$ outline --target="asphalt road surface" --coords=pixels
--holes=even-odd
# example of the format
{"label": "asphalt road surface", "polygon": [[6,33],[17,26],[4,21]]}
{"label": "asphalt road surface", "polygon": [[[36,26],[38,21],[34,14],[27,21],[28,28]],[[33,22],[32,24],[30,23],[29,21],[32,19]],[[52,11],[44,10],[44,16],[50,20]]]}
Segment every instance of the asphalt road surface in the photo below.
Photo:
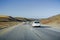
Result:
{"label": "asphalt road surface", "polygon": [[3,34],[0,35],[0,40],[60,40],[60,32],[58,32],[53,30],[49,30],[49,28],[48,27],[44,27],[42,26],[39,28],[33,28],[31,25],[27,24],[22,24],[24,25],[19,25],[14,28],[11,27],[10,29],[8,28],[6,29],[9,29],[5,32],[4,30]]}

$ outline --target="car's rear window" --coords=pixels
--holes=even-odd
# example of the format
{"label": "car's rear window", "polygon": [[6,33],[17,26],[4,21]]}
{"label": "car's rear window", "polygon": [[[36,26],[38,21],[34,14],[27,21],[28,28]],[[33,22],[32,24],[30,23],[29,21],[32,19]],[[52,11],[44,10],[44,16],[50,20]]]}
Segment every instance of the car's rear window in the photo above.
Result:
{"label": "car's rear window", "polygon": [[40,22],[36,22],[34,23],[38,23]]}

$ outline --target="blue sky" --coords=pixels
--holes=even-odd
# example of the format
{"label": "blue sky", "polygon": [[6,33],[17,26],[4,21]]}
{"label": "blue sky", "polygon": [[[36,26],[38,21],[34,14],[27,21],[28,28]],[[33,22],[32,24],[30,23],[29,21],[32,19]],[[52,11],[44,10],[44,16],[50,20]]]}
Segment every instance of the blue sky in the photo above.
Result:
{"label": "blue sky", "polygon": [[60,0],[0,0],[0,15],[4,15],[17,16],[25,17],[30,18],[45,18],[55,15],[60,14]]}

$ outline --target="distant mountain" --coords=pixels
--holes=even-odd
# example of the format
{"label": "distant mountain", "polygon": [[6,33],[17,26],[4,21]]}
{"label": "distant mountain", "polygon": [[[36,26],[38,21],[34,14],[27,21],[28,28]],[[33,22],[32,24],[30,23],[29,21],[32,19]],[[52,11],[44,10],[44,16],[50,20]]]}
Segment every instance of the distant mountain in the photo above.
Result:
{"label": "distant mountain", "polygon": [[60,23],[60,14],[47,18],[41,19],[41,23],[43,24],[54,23]]}
{"label": "distant mountain", "polygon": [[27,21],[34,21],[34,18],[29,18],[19,17],[15,17],[16,19],[21,20],[26,22]]}
{"label": "distant mountain", "polygon": [[29,21],[33,21],[35,19],[28,18],[18,17],[6,16],[0,16],[0,22],[7,22],[12,21],[23,22]]}
{"label": "distant mountain", "polygon": [[4,22],[15,21],[21,21],[23,20],[19,20],[11,16],[0,16],[0,22]]}

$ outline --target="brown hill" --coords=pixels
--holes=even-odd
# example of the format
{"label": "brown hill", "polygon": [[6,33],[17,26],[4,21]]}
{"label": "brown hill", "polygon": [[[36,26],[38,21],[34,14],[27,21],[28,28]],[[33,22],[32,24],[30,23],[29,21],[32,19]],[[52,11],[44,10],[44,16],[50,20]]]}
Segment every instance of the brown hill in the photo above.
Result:
{"label": "brown hill", "polygon": [[15,21],[16,19],[10,16],[6,16],[2,15],[4,16],[0,15],[0,30],[6,28],[11,27],[18,24],[19,23],[21,22],[17,22]]}
{"label": "brown hill", "polygon": [[18,17],[6,16],[1,16],[0,14],[0,22],[5,22],[16,21],[21,22],[26,21],[24,22],[29,21],[33,21],[35,19],[27,18],[22,17]]}
{"label": "brown hill", "polygon": [[8,22],[12,21],[16,21],[18,20],[11,16],[0,16],[0,22]]}
{"label": "brown hill", "polygon": [[0,22],[3,21],[9,21],[9,16],[4,16],[0,15]]}
{"label": "brown hill", "polygon": [[19,17],[15,17],[16,19],[21,20],[26,22],[27,21],[33,21],[35,19],[29,18]]}
{"label": "brown hill", "polygon": [[41,23],[43,24],[54,23],[60,24],[60,14],[47,18],[43,19],[41,19]]}

